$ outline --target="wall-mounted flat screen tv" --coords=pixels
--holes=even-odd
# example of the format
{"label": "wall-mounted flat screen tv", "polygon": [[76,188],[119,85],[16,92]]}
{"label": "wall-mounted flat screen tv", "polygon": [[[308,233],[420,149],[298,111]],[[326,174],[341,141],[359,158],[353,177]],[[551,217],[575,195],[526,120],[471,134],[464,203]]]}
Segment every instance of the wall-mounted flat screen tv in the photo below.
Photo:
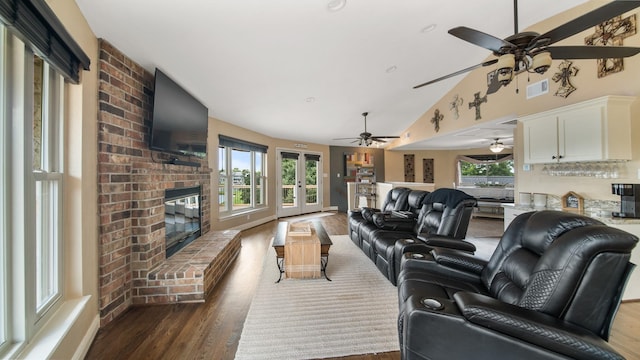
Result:
{"label": "wall-mounted flat screen tv", "polygon": [[202,158],[206,157],[206,148],[208,124],[208,108],[160,70],[155,69],[155,85],[152,120],[150,139],[150,149],[177,154],[195,156]]}

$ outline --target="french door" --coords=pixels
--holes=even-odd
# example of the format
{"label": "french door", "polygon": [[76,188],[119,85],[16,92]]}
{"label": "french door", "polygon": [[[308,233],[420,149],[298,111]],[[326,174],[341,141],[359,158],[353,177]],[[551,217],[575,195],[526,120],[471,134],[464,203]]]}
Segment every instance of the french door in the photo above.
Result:
{"label": "french door", "polygon": [[291,216],[320,211],[322,210],[322,164],[320,154],[281,149],[277,149],[277,187],[278,191],[277,200],[277,216],[282,217]]}

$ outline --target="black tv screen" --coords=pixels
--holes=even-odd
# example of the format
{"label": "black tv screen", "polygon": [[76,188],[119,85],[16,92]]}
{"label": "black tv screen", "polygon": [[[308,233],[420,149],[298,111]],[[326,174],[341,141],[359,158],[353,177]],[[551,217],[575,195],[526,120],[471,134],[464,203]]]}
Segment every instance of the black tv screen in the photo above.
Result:
{"label": "black tv screen", "polygon": [[182,155],[192,155],[202,158],[206,157],[206,148],[208,124],[208,109],[199,101],[160,70],[155,69],[155,85],[152,120],[150,139],[150,149]]}

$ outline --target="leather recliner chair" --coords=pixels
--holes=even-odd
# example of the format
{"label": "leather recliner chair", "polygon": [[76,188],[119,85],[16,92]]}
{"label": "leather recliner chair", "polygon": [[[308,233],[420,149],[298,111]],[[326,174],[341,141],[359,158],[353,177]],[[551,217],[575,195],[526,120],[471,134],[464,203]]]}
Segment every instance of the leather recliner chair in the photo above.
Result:
{"label": "leather recliner chair", "polygon": [[441,188],[427,195],[423,201],[423,205],[418,215],[418,220],[413,228],[409,231],[400,232],[396,231],[386,231],[376,232],[373,240],[374,260],[379,270],[395,285],[403,253],[409,251],[426,251],[430,246],[434,246],[458,249],[469,252],[475,252],[475,246],[469,242],[463,241],[466,235],[473,209],[477,202],[475,198],[461,191],[455,189]]}
{"label": "leather recliner chair", "polygon": [[373,214],[379,211],[386,212],[390,212],[394,210],[405,210],[408,208],[407,197],[410,190],[409,188],[401,187],[396,187],[387,193],[380,209],[370,208],[362,208],[350,210],[348,214],[348,227],[349,235],[352,240],[358,247],[362,248],[359,230],[361,224],[373,221]]}
{"label": "leather recliner chair", "polygon": [[577,214],[555,211],[541,211],[522,214],[513,221],[504,234],[490,260],[486,262],[457,251],[435,248],[428,253],[408,253],[404,255],[402,270],[398,280],[399,311],[398,326],[402,359],[470,358],[479,359],[513,358],[521,359],[623,359],[607,342],[610,328],[620,303],[624,288],[634,265],[629,262],[631,252],[638,242],[637,236],[605,225],[594,219]]}

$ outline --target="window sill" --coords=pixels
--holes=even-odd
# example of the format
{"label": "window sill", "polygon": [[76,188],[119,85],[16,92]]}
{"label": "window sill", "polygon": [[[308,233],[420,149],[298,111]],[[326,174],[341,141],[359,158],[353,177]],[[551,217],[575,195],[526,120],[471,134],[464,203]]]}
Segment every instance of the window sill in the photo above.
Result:
{"label": "window sill", "polygon": [[[91,296],[85,296],[80,298],[69,300],[64,302],[52,317],[40,330],[28,344],[17,344],[14,350],[7,355],[7,358],[34,359],[38,359],[51,358],[54,353],[76,323],[88,305]],[[98,328],[97,324],[91,329],[93,333],[87,333],[83,342],[89,341],[88,346],[93,338]],[[81,358],[85,354],[78,354],[78,351],[83,349],[77,349],[75,357]]]}
{"label": "window sill", "polygon": [[232,219],[241,216],[253,214],[265,211],[269,208],[267,206],[263,206],[263,207],[249,209],[247,210],[239,210],[235,212],[233,212],[221,213],[218,219],[218,220],[223,221]]}

